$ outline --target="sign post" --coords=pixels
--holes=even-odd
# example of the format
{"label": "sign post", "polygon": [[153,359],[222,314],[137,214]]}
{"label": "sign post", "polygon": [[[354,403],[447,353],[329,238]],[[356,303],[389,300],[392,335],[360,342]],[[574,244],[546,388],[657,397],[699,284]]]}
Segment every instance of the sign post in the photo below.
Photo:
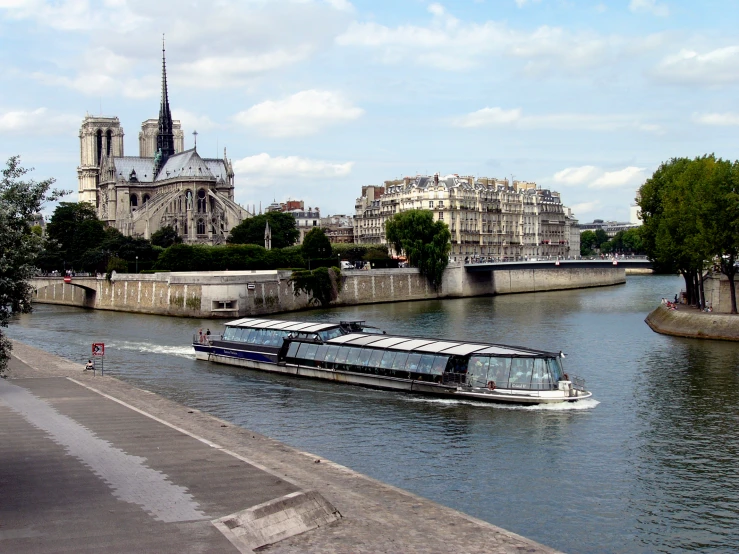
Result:
{"label": "sign post", "polygon": [[104,343],[92,343],[92,357],[100,357],[101,361],[101,376],[104,376],[104,357],[105,347]]}

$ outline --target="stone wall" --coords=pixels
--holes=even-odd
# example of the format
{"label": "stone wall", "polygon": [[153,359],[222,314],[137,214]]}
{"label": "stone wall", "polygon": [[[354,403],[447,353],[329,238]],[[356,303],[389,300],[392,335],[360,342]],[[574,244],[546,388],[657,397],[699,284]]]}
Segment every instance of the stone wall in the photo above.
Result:
{"label": "stone wall", "polygon": [[[727,314],[731,312],[731,299],[729,281],[725,275],[718,273],[712,273],[704,280],[704,291],[707,304],[713,307],[714,313],[725,313]],[[735,288],[739,292],[739,279],[735,279]]]}
{"label": "stone wall", "polygon": [[[148,275],[120,274],[111,280],[90,278],[73,279],[74,284],[64,284],[61,279],[36,279],[34,301],[131,312],[207,318],[232,318],[300,310],[310,307],[305,293],[295,297],[289,271],[242,271],[238,272],[167,273]],[[625,282],[624,270],[619,268],[571,268],[512,270],[489,272],[467,272],[460,263],[447,267],[440,291],[434,291],[427,279],[411,268],[361,271],[346,271],[342,273],[342,287],[335,305],[348,305],[455,297],[463,297],[570,289],[621,284]]]}
{"label": "stone wall", "polygon": [[658,333],[683,337],[724,340],[739,341],[739,316],[735,315],[702,312],[697,309],[683,306],[676,310],[670,310],[661,304],[644,319],[651,329]]}

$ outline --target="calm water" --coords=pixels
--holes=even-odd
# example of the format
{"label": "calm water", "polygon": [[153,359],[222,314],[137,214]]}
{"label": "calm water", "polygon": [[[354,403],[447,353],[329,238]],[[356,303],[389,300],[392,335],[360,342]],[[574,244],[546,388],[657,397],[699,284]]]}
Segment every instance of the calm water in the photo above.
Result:
{"label": "calm water", "polygon": [[567,552],[739,552],[739,344],[671,338],[653,333],[642,320],[663,296],[673,296],[681,286],[680,278],[630,276],[625,286],[575,291],[356,307],[278,316],[283,319],[317,320],[363,319],[390,332],[505,343],[567,352],[566,372],[584,377],[595,399],[567,406],[515,408],[417,397],[278,376],[195,361],[188,345],[193,331],[202,325],[217,333],[221,323],[45,306],[11,324],[10,336],[81,363],[88,359],[91,342],[106,342],[105,370],[132,383],[334,461]]}

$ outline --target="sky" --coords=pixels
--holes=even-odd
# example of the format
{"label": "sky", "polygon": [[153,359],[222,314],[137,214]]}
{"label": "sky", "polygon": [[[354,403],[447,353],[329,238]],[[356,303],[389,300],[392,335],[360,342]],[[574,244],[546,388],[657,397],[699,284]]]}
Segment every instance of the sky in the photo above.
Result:
{"label": "sky", "polygon": [[175,119],[181,119],[187,149],[197,129],[197,150],[203,157],[221,157],[225,146],[235,168],[235,200],[248,208],[297,198],[327,214],[352,214],[362,186],[418,174],[459,174],[531,181],[558,192],[582,223],[598,219],[626,221],[637,190],[660,164],[674,157],[710,154],[733,160],[737,158],[739,122],[739,4],[734,0],[462,0],[442,2],[407,0],[0,0],[0,157],[18,155],[36,180],[54,176],[58,187],[74,191],[67,200],[77,200],[80,126],[86,114],[119,117],[125,133],[125,155],[138,155],[138,134],[142,121],[159,116],[162,34],[165,38],[170,106]]}

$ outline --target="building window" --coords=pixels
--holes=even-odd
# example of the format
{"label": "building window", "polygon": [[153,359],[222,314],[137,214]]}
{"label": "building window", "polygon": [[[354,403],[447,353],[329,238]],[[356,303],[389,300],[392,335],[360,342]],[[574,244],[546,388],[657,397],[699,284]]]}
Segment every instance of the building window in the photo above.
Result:
{"label": "building window", "polygon": [[444,213],[440,211],[438,214],[438,218],[439,220],[443,220],[444,218]]}
{"label": "building window", "polygon": [[205,234],[205,222],[202,218],[197,221],[197,234]]}
{"label": "building window", "polygon": [[434,205],[433,201],[429,201],[429,208],[433,208],[434,206]]}
{"label": "building window", "polygon": [[132,208],[138,206],[138,198],[136,194],[132,194],[130,197],[130,205]]}
{"label": "building window", "polygon": [[206,213],[207,209],[206,191],[204,189],[200,189],[197,194],[197,209],[198,213]]}

